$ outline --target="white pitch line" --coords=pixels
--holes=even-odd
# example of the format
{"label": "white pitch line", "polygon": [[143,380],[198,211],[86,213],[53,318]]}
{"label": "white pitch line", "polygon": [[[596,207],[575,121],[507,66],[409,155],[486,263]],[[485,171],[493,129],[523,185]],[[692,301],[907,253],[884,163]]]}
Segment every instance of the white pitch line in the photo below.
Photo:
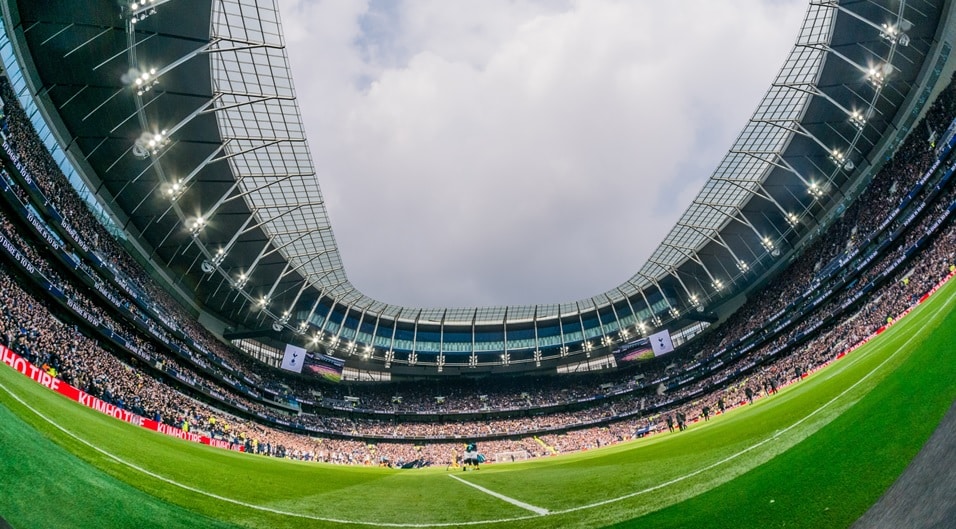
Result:
{"label": "white pitch line", "polygon": [[176,487],[201,495],[228,503],[252,509],[290,517],[307,519],[324,522],[382,527],[413,528],[450,527],[470,526],[523,520],[538,517],[534,515],[497,519],[470,521],[426,523],[403,523],[353,520],[324,517],[281,510],[254,504],[226,497],[187,485],[148,470],[111,453],[95,445],[73,433],[51,419],[27,403],[0,382],[0,388],[23,406],[48,423],[70,437],[112,460],[149,476]]}
{"label": "white pitch line", "polygon": [[549,514],[549,510],[531,505],[509,497],[468,481],[461,478],[455,475],[449,474],[450,477],[464,484],[474,488],[484,493],[492,496],[523,509],[528,510],[542,516]]}
{"label": "white pitch line", "polygon": [[[785,429],[777,431],[771,436],[755,444],[741,450],[724,458],[690,473],[650,487],[621,496],[584,505],[550,512],[555,515],[568,513],[606,505],[648,493],[685,480],[698,475],[739,457],[761,446],[778,438],[819,413],[868,379],[894,358],[919,335],[913,333],[906,341],[878,365],[868,372],[856,382],[837,395]],[[933,313],[929,319],[933,321],[956,297],[951,293],[942,306]]]}
{"label": "white pitch line", "polygon": [[[768,438],[712,464],[685,475],[654,486],[617,497],[562,510],[548,511],[539,514],[506,518],[468,521],[428,523],[397,523],[348,520],[324,517],[286,511],[249,503],[225,497],[190,486],[160,475],[125,460],[100,448],[71,432],[31,406],[0,382],[0,388],[23,406],[48,423],[70,437],[111,459],[149,476],[179,488],[225,502],[256,510],[292,517],[334,523],[384,527],[413,528],[448,527],[472,526],[534,519],[540,516],[559,515],[599,507],[648,493],[693,477],[743,455],[773,440],[819,413],[878,371],[916,338],[915,333],[884,360],[851,386],[792,425]],[[956,295],[950,294],[949,298],[928,319],[933,320],[956,299]],[[458,479],[464,483],[477,488],[484,489],[469,482]]]}

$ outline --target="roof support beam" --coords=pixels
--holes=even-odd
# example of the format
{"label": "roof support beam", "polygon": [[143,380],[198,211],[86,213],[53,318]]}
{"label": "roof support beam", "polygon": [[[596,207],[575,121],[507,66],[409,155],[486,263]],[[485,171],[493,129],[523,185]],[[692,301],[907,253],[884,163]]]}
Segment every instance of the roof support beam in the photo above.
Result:
{"label": "roof support beam", "polygon": [[672,244],[664,242],[662,245],[672,248],[697,264],[703,269],[713,284],[717,280],[700,258],[697,252],[697,250],[679,245]]}
{"label": "roof support beam", "polygon": [[[218,106],[214,108],[205,110],[204,114],[214,113],[222,111],[229,110],[272,100],[293,100],[296,98],[274,95],[263,95],[261,96],[254,97],[246,101],[244,101]],[[213,99],[221,100],[222,96],[228,94],[224,92],[215,92]]]}
{"label": "roof support beam", "polygon": [[219,199],[205,212],[200,214],[206,223],[213,219],[216,213],[221,206],[234,200],[239,199],[281,183],[296,176],[295,174],[289,174],[254,188],[243,190],[233,196],[233,192],[237,190],[246,177],[239,177]]}
{"label": "roof support beam", "polygon": [[829,102],[846,115],[855,126],[863,126],[866,120],[870,118],[871,113],[875,111],[875,105],[873,101],[862,100],[866,107],[866,111],[850,110],[838,102],[825,92],[815,85],[807,83],[780,83],[773,85],[820,97]]}
{"label": "roof support beam", "polygon": [[741,185],[736,181],[728,179],[716,178],[718,180],[725,181],[750,193],[755,196],[762,198],[772,203],[782,215],[785,221],[792,226],[797,222],[798,218],[795,214],[784,209],[774,197],[768,193],[761,183],[756,183],[756,189],[751,189]]}
{"label": "roof support beam", "polygon": [[665,270],[665,272],[676,279],[683,289],[688,299],[692,301],[692,304],[696,304],[699,299],[696,294],[692,293],[680,276],[675,266],[667,266],[662,263],[648,259],[649,261]]}
{"label": "roof support beam", "polygon": [[[657,279],[650,276],[647,276],[639,272],[639,274],[647,280],[654,286],[655,286],[661,295],[662,299],[669,309],[671,316],[678,312],[673,306],[657,280]],[[654,312],[651,308],[651,314],[654,321],[655,327],[660,327],[662,322],[660,318]]]}
{"label": "roof support beam", "polygon": [[[900,3],[899,11],[896,15],[896,22],[893,28],[879,24],[857,13],[842,5],[836,0],[809,2],[812,5],[831,8],[835,9],[852,17],[877,30],[881,35],[885,35],[887,39],[895,43],[899,40],[900,36],[905,29],[899,26],[906,26],[909,22],[902,18],[903,9],[907,4],[906,0],[902,0]],[[887,11],[892,14],[892,12],[883,8]],[[873,5],[879,6],[878,3]]]}
{"label": "roof support beam", "polygon": [[720,246],[727,250],[741,271],[745,271],[745,267],[749,268],[746,262],[738,257],[734,251],[718,232],[714,230],[710,230],[710,232],[705,232],[703,227],[693,225],[679,222],[678,225],[684,226],[698,232]]}
{"label": "roof support beam", "polygon": [[291,239],[280,245],[274,246],[270,250],[269,247],[273,244],[275,237],[273,236],[269,236],[263,249],[258,256],[248,268],[245,272],[246,277],[250,276],[262,258],[272,255],[297,241],[316,230],[309,230],[301,233],[301,236]]}

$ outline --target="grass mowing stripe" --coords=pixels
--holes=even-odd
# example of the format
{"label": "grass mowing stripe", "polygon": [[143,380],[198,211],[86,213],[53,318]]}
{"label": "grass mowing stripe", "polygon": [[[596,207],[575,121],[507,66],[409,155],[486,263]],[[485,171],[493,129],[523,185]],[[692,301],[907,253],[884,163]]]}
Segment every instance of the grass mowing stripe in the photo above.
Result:
{"label": "grass mowing stripe", "polygon": [[128,483],[113,477],[46,438],[36,429],[0,402],[0,454],[0,513],[10,525],[0,524],[0,528],[40,528],[63,527],[130,529],[152,527],[161,522],[163,529],[239,529],[230,523],[185,509],[150,495]]}
{"label": "grass mowing stripe", "polygon": [[[24,419],[29,418],[32,426],[71,450],[92,465],[120,480],[166,501],[199,513],[207,513],[243,525],[277,527],[300,527],[305,520],[325,522],[321,526],[337,523],[366,526],[427,527],[451,527],[469,524],[460,520],[462,512],[476,511],[487,503],[487,496],[475,490],[471,496],[459,493],[455,504],[465,506],[465,511],[453,509],[420,509],[417,505],[430,498],[437,498],[444,489],[437,479],[423,480],[423,473],[392,471],[376,468],[334,466],[290,461],[235,453],[194,444],[140,429],[80,406],[8,369],[1,369],[0,378],[9,378],[4,388],[13,397],[10,385],[23,396],[33,396],[49,410],[58,409],[54,415],[38,416],[36,407],[25,404],[23,397],[9,402]],[[127,453],[120,452],[119,459],[138,461],[140,469],[155,461],[152,451],[166,444],[174,456],[193,450],[203,457],[227,456],[226,465],[192,469],[190,474],[173,475],[173,480],[137,479],[143,473],[117,461],[115,452],[89,449],[90,439],[95,444],[116,435],[118,448],[133,447]],[[321,486],[341,474],[368,474],[389,481],[387,493],[410,507],[407,511],[399,512],[374,508],[386,500],[382,488],[370,490],[368,481],[348,485],[347,497],[337,496],[333,499],[312,495],[298,497],[293,495],[305,479]],[[187,495],[179,494],[182,489],[171,482],[201,484],[200,477],[213,475],[218,479],[194,489],[220,492],[219,486],[242,481],[250,489],[271,493],[273,488],[287,485],[283,503],[265,503],[257,500],[234,502],[201,499],[209,498],[208,494]],[[97,432],[105,430],[106,438],[77,435],[56,424],[52,416],[63,425],[68,411],[76,411],[77,426],[82,424],[79,419],[85,417],[92,419]],[[346,520],[334,515],[326,516],[322,514],[335,511],[376,516],[377,520]],[[183,467],[178,460],[166,458],[171,464],[150,467],[160,475],[165,468]],[[510,512],[500,514],[502,519],[520,519],[524,512],[515,506]],[[420,514],[429,512],[444,519],[415,519]],[[432,494],[415,496],[430,481]],[[301,473],[274,475],[275,467]],[[243,475],[233,470],[244,465],[253,470]],[[240,503],[249,504],[248,510],[229,508]],[[116,434],[130,433],[129,439]],[[309,514],[309,510],[318,511],[318,515]],[[0,511],[5,503],[0,497]],[[397,519],[405,523],[391,523]],[[284,517],[275,512],[290,515]]]}
{"label": "grass mowing stripe", "polygon": [[450,475],[448,476],[464,484],[508,503],[533,512],[539,515],[546,515],[550,512],[546,509],[534,506],[509,497],[463,479],[454,475]]}
{"label": "grass mowing stripe", "polygon": [[[880,370],[910,344],[919,334],[913,334],[904,342],[903,346],[892,353],[875,367],[858,380],[831,399],[788,427],[761,441],[716,462],[666,482],[625,495],[554,512],[553,514],[561,514],[591,509],[664,488],[710,470],[742,456],[790,431],[827,408],[863,383]],[[303,517],[325,522],[362,524],[365,522],[324,517],[317,517],[253,504],[229,498],[178,482],[150,471],[107,452],[78,437],[30,406],[17,396],[13,395],[16,400],[55,427],[93,449],[119,462],[147,475],[178,487],[219,500],[250,508],[286,516]],[[498,498],[541,515],[547,514],[548,510],[529,505],[463,480],[455,476],[450,476],[460,481]],[[947,309],[954,298],[951,293],[941,307],[937,308],[924,324],[925,327],[937,316]],[[375,524],[393,527],[423,527],[452,525],[454,524],[395,524],[375,522]],[[474,521],[474,523],[501,523],[512,519]],[[0,388],[10,393],[9,389],[0,384]]]}
{"label": "grass mowing stripe", "polygon": [[[780,437],[821,412],[863,383],[880,370],[916,339],[921,335],[913,334],[904,343],[886,358],[857,381],[828,401],[791,425],[774,433],[774,435],[716,462],[695,471],[648,488],[622,496],[567,509],[555,511],[551,514],[561,514],[594,508],[658,490],[690,478],[729,462],[759,447]],[[944,308],[948,313],[950,305],[956,297],[956,293],[951,293],[945,301],[944,305],[936,309],[928,319],[932,320],[944,312]]]}
{"label": "grass mowing stripe", "polygon": [[[913,340],[920,336],[916,332],[926,332],[921,330],[927,328],[935,323],[935,320],[942,311],[947,310],[952,305],[953,297],[952,292],[955,287],[949,286],[951,288],[941,291],[937,299],[941,305],[931,302],[926,305],[932,305],[932,307],[922,307],[929,310],[922,310],[914,311],[912,316],[899,322],[906,327],[900,332],[893,333],[892,331],[873,344],[880,344],[878,355],[869,354],[873,349],[860,350],[858,354],[851,355],[836,365],[843,366],[835,370],[828,368],[818,374],[826,374],[816,380],[823,380],[834,377],[838,373],[845,371],[850,367],[857,365],[856,373],[848,373],[852,380],[856,380],[855,385],[859,385],[870,378],[873,378],[873,374],[879,370],[881,366],[885,368],[885,364],[894,356],[900,356],[901,360],[901,364],[906,365],[910,368],[915,369],[919,367],[911,364],[915,363],[907,360],[910,355],[899,355],[899,352],[912,344]],[[255,475],[255,479],[259,479],[259,470],[263,471],[263,479],[270,479],[269,473],[270,469],[287,468],[294,470],[297,468],[302,471],[302,476],[315,476],[311,479],[323,479],[323,472],[326,472],[326,478],[332,475],[328,469],[324,469],[320,466],[292,465],[277,461],[275,465],[271,464],[273,462],[262,459],[244,456],[240,459],[238,456],[234,459],[230,459],[228,463],[233,463],[239,467],[246,467],[247,474],[235,473],[231,465],[228,468],[229,477],[233,479],[237,478],[244,479]],[[341,520],[341,523],[349,523],[357,525],[369,525],[403,527],[444,527],[460,525],[493,524],[503,524],[510,521],[515,522],[521,520],[525,520],[525,522],[519,522],[520,525],[526,525],[530,526],[539,524],[543,522],[542,517],[538,516],[526,516],[524,517],[504,517],[494,520],[476,520],[473,517],[471,521],[463,522],[457,521],[445,523],[438,523],[434,522],[424,523],[400,523],[366,522],[357,522],[353,520]],[[423,485],[427,483],[429,479],[437,477],[435,472],[425,471],[420,473],[396,474],[391,474],[379,472],[371,472],[379,476],[391,476],[387,479],[394,481],[395,476],[402,476],[399,480],[399,484],[406,484],[414,486],[415,480],[419,480]],[[476,510],[462,509],[460,504],[455,500],[453,508],[447,498],[436,498],[437,503],[434,505],[428,505],[424,507],[436,507],[452,513],[458,515],[469,513],[473,516],[481,516],[486,509]],[[561,464],[565,461],[575,462],[577,459],[569,455],[570,459],[558,458],[562,461],[540,461],[541,465],[535,465],[536,468],[520,466],[515,467],[516,470],[528,470],[528,472],[520,472],[513,477],[517,478],[534,474],[536,469],[546,469],[565,466]],[[301,523],[303,518],[314,520],[320,520],[329,523],[334,520],[332,517],[314,516],[297,512],[290,511],[291,516],[298,516],[301,522],[281,521],[281,517],[273,519],[276,525],[280,525],[284,527],[292,527],[296,524]],[[765,419],[769,417],[767,413],[772,411],[776,405],[775,402],[785,402],[785,400],[768,399],[769,406],[765,407],[761,406],[762,410],[755,415],[750,413],[744,413],[759,422],[762,413]],[[831,397],[833,393],[826,391],[815,402],[811,399],[803,409],[806,409],[816,405],[831,406],[834,399],[824,402],[827,398]],[[182,446],[182,452],[195,452],[193,459],[199,458],[203,460],[208,457],[213,458],[217,455],[210,450],[204,451],[198,450],[194,450],[190,447]],[[802,400],[806,400],[807,394],[813,395],[814,389],[818,389],[813,385],[806,385],[798,387],[795,395]],[[202,513],[215,512],[229,512],[224,505],[216,506],[212,501],[208,505],[204,505],[197,511]],[[815,413],[820,414],[821,406],[809,415],[804,416],[804,412],[800,412],[800,415],[793,414],[794,410],[789,410],[788,415],[792,415],[792,420],[805,421]],[[834,407],[840,413],[844,413],[844,411],[853,411],[856,405],[854,400],[854,403]],[[553,489],[554,493],[563,495],[572,490],[574,485],[571,481],[571,489],[558,487]],[[273,495],[280,498],[285,497],[290,498],[290,505],[296,505],[291,500],[292,496],[288,496],[289,492],[275,491]],[[567,521],[567,516],[561,517],[549,517],[547,523],[554,523]],[[223,488],[216,482],[209,482],[209,487],[213,487],[211,490],[219,491],[228,490]],[[588,519],[592,521],[589,525],[593,525],[595,521],[595,513],[591,512],[586,519],[579,520],[580,523],[586,523]],[[201,481],[190,481],[181,474],[177,475],[173,472],[173,476],[188,483],[204,483]],[[285,512],[289,509],[283,509],[284,505],[279,505],[278,508],[274,505],[268,508],[274,512]],[[135,461],[138,455],[134,452],[119,450],[118,453],[123,454],[127,454]],[[394,489],[396,483],[390,483],[393,490],[390,494],[395,495],[399,494],[399,490],[405,491],[405,488]],[[111,474],[116,475],[130,476],[133,473],[123,472],[114,472],[115,468],[110,471]],[[831,410],[823,417],[817,418],[815,422],[819,422],[822,418],[827,419],[826,422],[830,422],[829,415],[835,412]],[[883,379],[876,378],[881,382],[873,382],[874,386],[883,389]],[[879,361],[880,365],[863,375],[864,371]],[[586,463],[592,460],[590,454],[577,463]],[[347,468],[336,469],[335,475],[348,472]],[[844,389],[844,393],[847,391],[844,387],[835,386],[830,390],[834,392]],[[246,516],[252,513],[243,513],[238,509],[236,516]],[[131,439],[147,439],[147,436],[130,436]],[[887,377],[896,370],[895,368],[886,370]],[[500,469],[504,471],[512,472],[511,467],[507,466]],[[375,511],[373,510],[355,510],[356,513],[361,512],[366,513]],[[144,489],[161,489],[161,487],[145,486]],[[15,387],[26,388],[26,383],[33,384],[26,380],[24,385],[18,385]],[[610,449],[607,453],[619,453],[619,450]],[[792,428],[794,425],[790,423],[790,417],[785,424]],[[713,428],[705,428],[698,431],[704,433]],[[862,362],[865,357],[871,357],[872,361]],[[762,437],[766,436],[766,432],[771,429],[765,427]],[[614,475],[609,473],[605,478],[612,479]],[[164,493],[160,497],[170,498],[169,494]],[[276,476],[271,478],[274,482],[282,476]],[[111,468],[101,463],[99,465],[105,469]],[[132,483],[136,482],[126,477],[125,481]],[[408,498],[406,492],[401,493],[401,497]],[[709,442],[714,442],[714,436],[711,434]],[[866,388],[863,393],[869,393],[871,388]],[[773,437],[779,436],[782,432],[778,431]],[[246,501],[245,503],[252,505],[256,505],[255,503]],[[29,407],[32,412],[36,413],[35,408]],[[490,472],[496,472],[498,469],[489,469]],[[241,523],[250,523],[243,518]],[[630,450],[634,448],[633,446],[623,448]],[[884,358],[883,355],[889,354],[890,358]],[[26,405],[22,399],[17,399],[24,405]],[[102,458],[92,457],[93,460],[100,459],[102,462]],[[599,466],[602,461],[598,460],[595,460]],[[89,437],[95,442],[97,437]],[[143,459],[142,462],[147,463],[149,459]],[[907,335],[906,332],[913,332],[913,335]],[[616,515],[614,519],[620,520],[621,518]],[[414,518],[403,518],[406,520],[414,520]],[[174,446],[174,453],[179,453]],[[164,467],[151,466],[155,469]],[[760,442],[765,442],[768,440],[764,438]],[[175,442],[184,445],[180,440]],[[143,484],[150,480],[142,480]],[[864,377],[857,381],[858,376]],[[380,492],[383,489],[379,488],[376,492]],[[533,503],[541,504],[532,499]],[[448,506],[441,505],[444,501]],[[516,484],[521,485],[520,479]],[[947,351],[951,352],[951,345]],[[41,421],[34,421],[36,425]],[[432,501],[430,497],[425,501]],[[616,511],[623,511],[617,507]],[[846,376],[836,377],[839,378],[846,378]],[[692,430],[688,433],[697,433]],[[361,492],[361,489],[356,489],[357,492]],[[598,455],[594,451],[592,455]],[[280,496],[280,494],[286,494],[286,496]],[[445,520],[451,519],[446,516]],[[247,472],[253,472],[256,474],[251,474]],[[70,406],[75,405],[69,402]],[[123,445],[116,445],[121,448]],[[909,319],[912,323],[907,323]],[[721,437],[717,435],[717,440]],[[665,442],[664,444],[674,444]],[[647,461],[652,464],[655,462]],[[4,463],[0,460],[0,464]],[[308,468],[308,472],[304,471]],[[779,409],[777,413],[779,416]]]}
{"label": "grass mowing stripe", "polygon": [[[951,309],[945,318],[932,321],[919,317],[895,338],[904,337],[912,331],[925,339],[913,345],[911,355],[870,393],[820,432],[766,464],[756,468],[734,480],[677,504],[609,527],[624,528],[637,526],[663,528],[701,527],[733,529],[779,527],[814,529],[828,527],[848,527],[873,505],[899,476],[934,431],[956,398],[956,313]],[[894,340],[884,343],[893,350]]]}
{"label": "grass mowing stripe", "polygon": [[[155,479],[185,490],[221,501],[251,509],[289,517],[310,519],[316,521],[343,524],[383,527],[414,528],[449,527],[516,521],[529,517],[515,517],[504,519],[454,522],[444,523],[403,523],[351,520],[317,516],[281,510],[254,504],[226,497],[185,484],[158,474],[108,452],[81,438],[54,421],[27,403],[0,382],[0,390],[4,391],[21,405],[52,426],[89,448],[119,463]],[[520,502],[511,501],[514,505],[531,510],[537,509],[532,506],[520,505]]]}

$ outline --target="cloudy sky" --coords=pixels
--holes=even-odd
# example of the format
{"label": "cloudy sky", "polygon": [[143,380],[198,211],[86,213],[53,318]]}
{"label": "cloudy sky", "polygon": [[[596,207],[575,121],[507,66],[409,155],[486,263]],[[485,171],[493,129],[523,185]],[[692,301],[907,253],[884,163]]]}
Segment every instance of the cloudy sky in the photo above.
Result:
{"label": "cloudy sky", "polygon": [[807,6],[807,0],[687,0],[671,2],[636,0],[279,0],[290,61],[318,176],[349,279],[362,293],[389,303],[424,307],[551,303],[581,299],[613,288],[634,274],[666,234],[720,160],[764,94],[793,45]]}

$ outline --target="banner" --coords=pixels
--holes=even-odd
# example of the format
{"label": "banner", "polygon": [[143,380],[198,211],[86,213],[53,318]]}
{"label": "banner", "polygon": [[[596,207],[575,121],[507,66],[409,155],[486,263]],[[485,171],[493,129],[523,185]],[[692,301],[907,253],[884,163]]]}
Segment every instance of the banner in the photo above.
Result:
{"label": "banner", "polygon": [[669,332],[667,329],[654,334],[649,337],[650,343],[655,356],[660,356],[664,354],[672,352],[674,348]]}
{"label": "banner", "polygon": [[129,411],[90,395],[51,375],[42,369],[35,366],[5,346],[0,343],[0,364],[4,364],[42,385],[84,406],[127,423],[181,439],[210,446],[237,451],[244,451],[244,445],[212,438],[182,430],[181,428],[144,418]]}
{"label": "banner", "polygon": [[305,361],[306,351],[304,348],[298,347],[290,344],[286,344],[284,356],[280,367],[285,370],[295,372],[300,374]]}

